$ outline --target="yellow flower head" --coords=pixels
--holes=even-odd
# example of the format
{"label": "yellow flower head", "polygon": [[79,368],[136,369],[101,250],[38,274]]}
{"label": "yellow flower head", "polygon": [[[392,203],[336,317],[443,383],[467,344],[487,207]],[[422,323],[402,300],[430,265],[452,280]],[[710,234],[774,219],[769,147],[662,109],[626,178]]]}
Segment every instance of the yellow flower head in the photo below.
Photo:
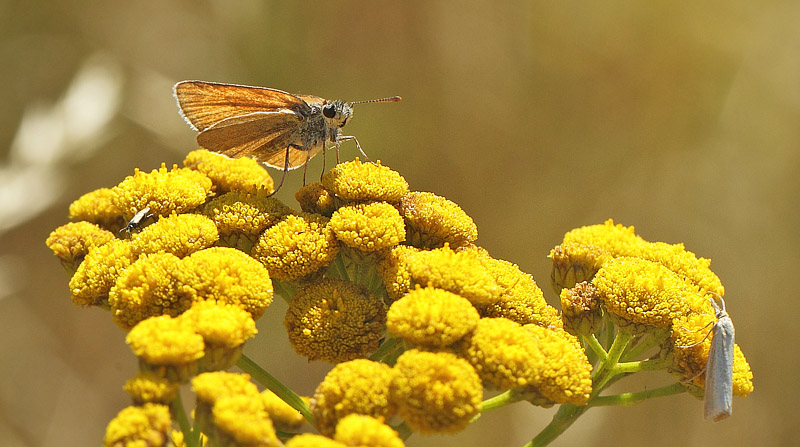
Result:
{"label": "yellow flower head", "polygon": [[503,318],[482,318],[472,336],[462,344],[461,355],[470,361],[484,382],[492,384],[504,390],[525,386],[535,388],[552,402],[559,403],[585,404],[591,392],[591,366],[576,339],[560,329],[549,329],[534,325],[522,325]]}
{"label": "yellow flower head", "polygon": [[358,414],[350,414],[341,419],[336,427],[334,439],[350,447],[403,447],[404,445],[397,432],[387,425],[381,420],[369,416]]}
{"label": "yellow flower head", "polygon": [[169,252],[179,257],[183,257],[195,252],[211,246],[217,241],[219,237],[217,229],[213,222],[208,217],[198,214],[174,214],[167,217],[163,217],[140,232],[132,235],[131,242],[134,251],[138,254],[146,253]]}
{"label": "yellow flower head", "polygon": [[111,308],[113,321],[125,330],[129,330],[142,321],[150,317],[163,315],[178,316],[191,306],[191,301],[182,298],[176,294],[176,281],[173,274],[180,269],[181,262],[178,257],[170,253],[163,253],[145,254],[120,273],[114,285],[109,292],[109,304]]}
{"label": "yellow flower head", "polygon": [[695,287],[689,285],[676,274],[661,264],[643,259],[630,257],[621,257],[606,262],[592,281],[605,308],[620,326],[634,332],[646,331],[650,328],[671,330],[674,319],[687,315],[694,309],[702,309],[707,305],[704,298]]}
{"label": "yellow flower head", "polygon": [[142,406],[133,406],[125,408],[119,412],[115,418],[110,421],[107,427],[104,439],[104,447],[113,447],[166,446],[168,441],[171,428],[171,420],[168,406],[149,403]]}
{"label": "yellow flower head", "polygon": [[269,196],[265,189],[252,193],[241,191],[234,191],[218,196],[206,203],[203,209],[203,213],[214,221],[217,227],[221,241],[224,245],[242,250],[249,253],[261,233],[267,228],[277,223],[285,216],[291,213],[291,209],[278,200]]}
{"label": "yellow flower head", "polygon": [[501,290],[499,301],[479,307],[482,317],[503,317],[522,324],[535,324],[545,327],[562,327],[562,322],[558,310],[547,303],[541,290],[531,275],[520,270],[518,266],[507,261],[492,258],[484,249],[476,247],[464,250],[474,252],[479,261]]}
{"label": "yellow flower head", "polygon": [[253,192],[260,189],[270,193],[274,190],[273,180],[267,171],[254,159],[247,157],[242,157],[235,159],[231,159],[219,154],[202,149],[189,152],[184,161],[184,166],[198,171],[210,178],[216,188],[217,193],[236,190],[240,191]]}
{"label": "yellow flower head", "polygon": [[202,337],[178,319],[165,315],[164,316],[152,317],[137,324],[127,335],[126,342],[134,353],[140,360],[140,368],[149,371],[177,382],[184,382],[196,369],[197,360],[203,356],[204,346]]}
{"label": "yellow flower head", "polygon": [[387,250],[405,241],[406,234],[403,220],[395,207],[385,202],[373,202],[356,204],[342,207],[332,214],[329,225],[338,239],[348,246],[364,252],[374,252]]}
{"label": "yellow flower head", "polygon": [[267,413],[259,396],[243,395],[232,395],[218,398],[212,408],[213,419],[216,433],[219,437],[219,445],[276,447],[280,446],[273,424]]}
{"label": "yellow flower head", "polygon": [[69,209],[69,215],[70,219],[94,223],[106,229],[110,229],[115,231],[123,227],[128,222],[124,222],[123,211],[113,204],[112,199],[115,196],[113,190],[109,188],[101,188],[85,194],[70,204]]}
{"label": "yellow flower head", "polygon": [[428,192],[410,192],[402,198],[400,205],[400,212],[408,225],[407,229],[409,241],[412,245],[422,248],[440,248],[446,243],[455,248],[472,244],[477,238],[477,227],[474,222],[456,203],[444,198]]}
{"label": "yellow flower head", "polygon": [[178,294],[188,301],[214,300],[239,306],[251,314],[254,320],[260,318],[268,306],[272,303],[273,289],[269,273],[262,264],[238,250],[226,247],[212,247],[192,254],[181,261],[181,268],[175,271]]}
{"label": "yellow flower head", "polygon": [[469,363],[453,354],[444,352],[429,352],[413,349],[401,354],[394,368],[398,375],[392,385],[392,401],[398,405],[398,414],[413,429],[422,433],[453,433],[463,430],[479,411],[483,392],[481,381],[477,373]]}
{"label": "yellow flower head", "polygon": [[138,211],[148,207],[153,215],[164,216],[174,213],[181,213],[189,211],[204,203],[211,190],[212,184],[210,179],[202,173],[188,169],[180,168],[175,165],[169,171],[163,163],[160,169],[145,173],[136,169],[134,175],[128,177],[112,189],[113,193],[111,199],[114,206],[122,212],[126,219],[130,219]]}
{"label": "yellow flower head", "polygon": [[82,221],[80,222],[68,223],[59,227],[52,231],[46,241],[46,244],[60,260],[63,266],[70,272],[74,273],[78,266],[89,252],[90,248],[100,246],[110,241],[115,238],[114,234],[92,223]]}
{"label": "yellow flower head", "polygon": [[358,284],[327,278],[306,285],[294,295],[289,305],[284,322],[289,334],[289,339],[296,352],[313,360],[319,360],[334,363],[364,357],[378,348],[380,339],[384,336],[386,315],[383,302]]}
{"label": "yellow flower head", "polygon": [[564,289],[568,289],[583,281],[590,281],[606,261],[613,259],[613,255],[596,246],[573,243],[564,243],[552,249],[548,257],[552,259],[553,265],[550,278],[553,289],[559,294]]}
{"label": "yellow flower head", "polygon": [[527,386],[528,390],[535,389],[536,394],[540,394],[550,402],[582,405],[586,404],[592,391],[591,366],[577,338],[571,335],[561,328],[546,328],[531,324],[522,326],[533,339],[539,350],[548,361],[544,368],[540,371],[537,383],[532,383]]}
{"label": "yellow flower head", "polygon": [[339,164],[325,174],[322,180],[323,187],[339,197],[347,200],[360,201],[374,201],[397,202],[408,192],[408,184],[399,173],[381,165],[379,160],[376,164],[370,163],[363,163],[357,158],[353,161]]}
{"label": "yellow flower head", "polygon": [[202,369],[206,371],[224,370],[234,365],[241,353],[242,348],[246,340],[253,337],[257,331],[253,318],[248,312],[237,305],[229,304],[212,300],[194,302],[193,306],[180,316],[194,331],[202,336],[205,344],[205,353],[201,362]]}
{"label": "yellow flower head", "polygon": [[114,239],[104,245],[92,247],[82,263],[78,267],[69,284],[73,303],[80,306],[99,305],[105,305],[108,298],[109,291],[116,281],[119,274],[135,260],[129,241],[125,240]]}
{"label": "yellow flower head", "polygon": [[133,378],[128,380],[123,387],[125,391],[129,394],[136,405],[142,405],[146,403],[157,403],[167,405],[174,400],[178,393],[180,384],[175,382],[171,382],[165,378],[156,375],[150,372],[140,372]]}
{"label": "yellow flower head", "polygon": [[[273,392],[267,389],[260,394],[264,407],[278,430],[289,432],[297,432],[305,422],[303,415],[284,401]],[[307,404],[310,398],[302,397]]]}
{"label": "yellow flower head", "polygon": [[259,396],[258,388],[252,383],[248,374],[218,371],[216,372],[206,372],[198,375],[191,380],[192,390],[196,395],[198,402],[203,402],[209,404],[214,404],[219,398],[238,395]]}
{"label": "yellow flower head", "polygon": [[[660,263],[677,274],[683,279],[697,286],[702,290],[716,293],[720,295],[724,295],[724,290],[719,279],[710,269],[710,260],[702,258],[697,258],[695,254],[685,249],[683,244],[650,243],[635,234],[633,227],[625,227],[620,224],[614,224],[613,220],[609,219],[604,224],[581,227],[570,231],[564,237],[563,245],[576,244],[592,246],[614,257],[636,257]],[[578,279],[578,282],[588,278]]]}
{"label": "yellow flower head", "polygon": [[310,405],[318,430],[326,436],[332,436],[339,420],[350,414],[358,414],[367,415],[388,420],[394,415],[396,408],[389,398],[391,384],[395,376],[395,372],[389,365],[364,359],[358,359],[337,364],[326,376],[316,389]]}
{"label": "yellow flower head", "polygon": [[285,447],[348,447],[346,445],[327,437],[320,435],[309,433],[303,433],[293,437],[285,443]]}
{"label": "yellow flower head", "polygon": [[300,205],[302,211],[312,213],[319,214],[330,217],[336,209],[338,200],[334,195],[324,188],[321,182],[315,182],[301,187],[295,194],[295,198]]}
{"label": "yellow flower head", "polygon": [[280,222],[265,231],[252,251],[253,257],[263,263],[269,271],[271,276],[282,281],[290,281],[310,275],[331,263],[338,253],[339,249],[339,243],[328,223],[328,219],[323,216],[305,213],[300,213],[293,215],[289,215]]}
{"label": "yellow flower head", "polygon": [[[500,299],[502,290],[480,262],[476,251],[465,251],[455,252],[446,245],[442,248],[428,251],[416,251],[404,250],[397,252],[393,251],[378,270],[388,289],[396,289],[389,295],[407,293],[416,284],[424,286],[428,285],[455,293],[466,298],[476,306],[486,305],[496,302]],[[403,270],[409,275],[408,290],[400,289],[401,284],[397,283],[398,276],[403,277]],[[402,265],[392,265],[398,262]]]}
{"label": "yellow flower head", "polygon": [[468,300],[453,293],[429,287],[424,289],[418,288],[392,304],[387,314],[387,328],[390,333],[413,344],[433,348],[439,348],[448,346],[461,339],[475,328],[480,318],[477,311]]}
{"label": "yellow flower head", "polygon": [[563,314],[564,328],[574,335],[589,335],[602,328],[603,322],[603,311],[598,293],[596,287],[585,281],[577,284],[572,289],[564,289],[561,291],[560,298]]}
{"label": "yellow flower head", "polygon": [[[688,316],[676,319],[673,325],[671,341],[666,354],[672,356],[672,364],[669,369],[682,381],[687,381],[698,387],[705,387],[705,375],[707,362],[713,337],[713,326],[717,321],[713,308],[709,305],[706,309],[698,310]],[[734,345],[733,382],[733,394],[744,397],[753,391],[753,375],[749,365],[743,353],[738,345]]]}
{"label": "yellow flower head", "polygon": [[385,286],[388,295],[391,300],[396,300],[402,297],[411,290],[413,290],[411,274],[408,268],[408,259],[420,251],[420,250],[413,247],[403,245],[399,245],[391,250],[377,265],[377,271]]}

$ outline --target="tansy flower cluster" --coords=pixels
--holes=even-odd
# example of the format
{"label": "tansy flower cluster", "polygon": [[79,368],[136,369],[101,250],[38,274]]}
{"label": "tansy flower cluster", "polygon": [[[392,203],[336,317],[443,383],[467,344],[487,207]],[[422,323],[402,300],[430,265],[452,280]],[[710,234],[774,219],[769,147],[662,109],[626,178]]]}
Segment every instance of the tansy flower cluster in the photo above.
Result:
{"label": "tansy flower cluster", "polygon": [[[702,394],[702,370],[710,343],[702,332],[716,318],[705,294],[725,292],[707,262],[678,246],[645,242],[630,230],[612,224],[573,230],[551,254],[554,264],[552,283],[561,294],[563,313],[548,304],[534,278],[510,262],[494,258],[477,244],[476,223],[456,204],[432,193],[411,191],[402,175],[378,163],[346,162],[326,172],[320,182],[302,187],[296,194],[297,210],[272,196],[273,181],[264,169],[250,158],[232,160],[201,149],[187,155],[183,166],[135,172],[115,186],[87,193],[69,206],[70,222],[54,230],[46,242],[71,276],[69,288],[73,304],[107,309],[139,361],[139,370],[124,386],[133,403],[108,424],[105,445],[266,446],[401,446],[410,434],[454,433],[463,430],[482,413],[522,400],[545,408],[559,404],[572,419],[593,405],[615,404],[598,393],[614,379],[613,368],[650,348],[661,347],[652,360],[680,377],[679,388]],[[245,342],[256,335],[255,321],[268,311],[274,292],[289,303],[283,323],[296,354],[333,365],[321,383],[303,398],[241,353]],[[750,369],[736,347],[736,394],[745,395],[752,389]],[[628,334],[635,352],[611,349],[594,336],[603,333],[609,342],[617,334]],[[182,403],[180,388],[189,384],[197,400],[191,420]],[[541,446],[570,424],[550,424],[540,435]],[[235,365],[246,373],[228,372]]]}

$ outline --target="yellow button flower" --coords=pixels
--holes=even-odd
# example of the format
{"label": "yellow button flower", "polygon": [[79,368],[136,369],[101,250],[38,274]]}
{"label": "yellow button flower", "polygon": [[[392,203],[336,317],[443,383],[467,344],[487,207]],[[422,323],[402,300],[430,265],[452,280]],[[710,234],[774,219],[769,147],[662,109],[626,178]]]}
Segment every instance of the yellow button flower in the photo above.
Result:
{"label": "yellow button flower", "polygon": [[576,244],[595,247],[614,257],[636,257],[660,263],[677,274],[683,279],[692,283],[702,290],[713,292],[724,296],[724,290],[719,279],[710,269],[710,260],[703,258],[697,258],[695,254],[685,249],[684,244],[668,244],[660,242],[652,243],[646,241],[634,233],[634,227],[625,227],[620,224],[614,224],[613,220],[609,219],[604,224],[581,227],[570,231],[564,237],[563,244]]}
{"label": "yellow button flower", "polygon": [[169,252],[179,257],[183,257],[195,252],[211,246],[218,240],[219,236],[216,226],[208,217],[197,214],[174,214],[167,217],[162,218],[132,236],[131,243],[134,251],[138,254],[146,253]]}
{"label": "yellow button flower", "polygon": [[388,420],[394,415],[395,407],[389,398],[391,384],[395,376],[394,370],[385,364],[364,359],[358,359],[337,364],[326,376],[317,388],[311,402],[311,410],[320,433],[329,436],[333,435],[338,421],[349,414],[358,414],[367,415]]}
{"label": "yellow button flower", "polygon": [[429,287],[424,289],[418,288],[392,304],[387,314],[387,328],[390,333],[413,344],[433,348],[439,348],[451,345],[471,332],[477,324],[480,317],[477,311],[468,300],[453,293]]}
{"label": "yellow button flower", "polygon": [[330,217],[337,207],[338,198],[334,195],[324,188],[321,182],[316,182],[304,186],[299,189],[295,195],[295,198],[304,212],[318,214]]}
{"label": "yellow button flower", "polygon": [[118,185],[113,188],[112,203],[117,209],[121,210],[126,218],[130,219],[138,211],[148,207],[154,215],[167,216],[174,212],[181,213],[192,210],[205,202],[206,198],[211,191],[212,183],[208,177],[199,172],[175,166],[169,171],[163,163],[160,169],[145,173],[136,169],[134,175],[129,176]]}
{"label": "yellow button flower", "polygon": [[401,245],[394,248],[377,263],[377,271],[383,282],[390,300],[397,300],[413,289],[411,273],[408,267],[408,260],[421,250],[409,246]]}
{"label": "yellow button flower", "polygon": [[[477,253],[473,251],[464,251],[456,252],[446,246],[433,250],[415,252],[410,250],[393,251],[378,269],[381,276],[388,289],[393,287],[397,289],[395,293],[401,295],[410,291],[415,284],[425,286],[430,285],[462,296],[477,306],[492,304],[500,300],[500,294],[502,290],[480,262]],[[406,271],[410,278],[409,290],[401,290],[396,282],[398,273]],[[401,265],[391,265],[397,262]],[[394,286],[387,285],[395,282]]]}
{"label": "yellow button flower", "polygon": [[350,414],[341,419],[336,427],[334,439],[350,447],[403,447],[404,445],[396,432],[382,421],[370,416],[355,414]]}
{"label": "yellow button flower", "polygon": [[265,229],[277,223],[285,216],[293,212],[290,208],[273,197],[269,197],[265,189],[252,193],[240,191],[233,191],[216,197],[208,202],[203,208],[203,213],[215,223],[219,232],[220,240],[224,245],[242,250],[249,253],[260,235]]}
{"label": "yellow button flower", "polygon": [[307,357],[311,360],[319,360],[334,363],[363,357],[377,350],[380,339],[384,337],[385,325],[385,312],[383,302],[364,288],[356,284],[339,280],[326,278],[306,285],[294,295],[289,305],[284,322],[289,334],[289,340],[297,353]]}
{"label": "yellow button flower", "polygon": [[173,381],[184,383],[196,370],[197,360],[203,356],[204,348],[203,338],[180,320],[165,315],[150,318],[139,323],[127,334],[126,341],[135,355],[140,358],[140,368],[146,371],[150,371]]}
{"label": "yellow button flower", "polygon": [[[270,390],[266,389],[260,394],[264,407],[275,425],[276,429],[287,432],[297,432],[304,425],[305,420],[302,414],[287,403]],[[308,404],[311,399],[307,397],[301,397]]]}
{"label": "yellow button flower", "polygon": [[231,159],[219,154],[203,149],[199,149],[189,153],[184,160],[184,166],[198,171],[210,178],[216,188],[217,193],[232,191],[239,191],[254,192],[260,189],[270,193],[274,190],[273,180],[267,171],[256,161],[248,156],[235,159]]}
{"label": "yellow button flower", "polygon": [[562,322],[558,310],[547,303],[541,290],[531,275],[520,270],[518,266],[507,261],[493,258],[483,249],[475,247],[464,250],[474,252],[478,260],[500,289],[499,299],[495,302],[478,307],[483,317],[503,317],[522,324],[535,324],[545,327],[562,327]]}
{"label": "yellow button flower", "polygon": [[252,252],[253,257],[263,263],[274,278],[283,281],[290,281],[310,275],[331,263],[338,253],[339,249],[339,244],[332,230],[328,225],[328,219],[323,216],[305,213],[299,213],[295,215],[290,215],[280,222],[267,230],[262,234]]}
{"label": "yellow button flower", "polygon": [[551,402],[562,403],[585,404],[591,392],[591,366],[576,339],[560,329],[549,329],[534,325],[522,325],[503,318],[482,318],[471,337],[462,346],[461,355],[471,363],[484,381],[505,390],[523,386],[534,387]]}
{"label": "yellow button flower", "polygon": [[109,304],[111,308],[113,321],[125,330],[129,330],[142,321],[150,317],[163,315],[178,316],[191,306],[192,301],[181,297],[176,294],[176,281],[173,275],[180,267],[181,261],[178,257],[170,253],[163,253],[145,254],[120,273],[109,293]]}
{"label": "yellow button flower", "polygon": [[444,352],[427,352],[413,349],[401,354],[394,368],[398,372],[392,387],[392,401],[398,405],[398,414],[411,428],[424,434],[431,433],[454,433],[465,429],[469,422],[479,412],[483,391],[481,381],[477,373],[469,363],[453,354]]}
{"label": "yellow button flower", "polygon": [[62,264],[69,272],[74,273],[78,266],[89,252],[90,248],[100,246],[114,239],[114,234],[92,223],[82,221],[78,222],[68,223],[59,227],[52,231],[46,241],[46,244],[60,260]]}
{"label": "yellow button flower", "polygon": [[428,192],[410,192],[402,198],[399,206],[400,212],[406,221],[409,241],[414,246],[422,248],[441,248],[446,243],[455,248],[472,244],[477,238],[477,227],[472,219],[455,203],[444,198]]}
{"label": "yellow button flower", "polygon": [[552,259],[553,266],[550,279],[553,289],[559,294],[564,289],[570,289],[578,283],[591,280],[604,263],[615,257],[613,255],[596,246],[573,243],[564,243],[551,250],[548,257]]}
{"label": "yellow button flower", "polygon": [[107,427],[104,442],[104,447],[129,447],[152,446],[164,446],[168,444],[171,422],[169,409],[166,405],[152,404],[146,404],[142,406],[128,407],[120,411],[115,418],[110,421]]}
{"label": "yellow button flower", "polygon": [[278,447],[282,445],[277,438],[273,424],[267,413],[259,396],[241,395],[218,397],[212,408],[213,419],[216,429],[216,433],[219,437],[219,445],[249,447],[253,446],[266,447]]}
{"label": "yellow button flower", "polygon": [[578,334],[587,336],[601,329],[603,324],[603,310],[601,306],[601,302],[596,287],[585,281],[577,284],[572,289],[564,289],[561,291],[560,298],[563,314],[564,328],[573,334]]}
{"label": "yellow button flower", "polygon": [[119,209],[113,202],[114,193],[112,189],[108,188],[101,188],[85,194],[70,204],[69,209],[69,216],[71,220],[87,221],[98,225],[106,229],[116,231],[123,227],[126,223],[123,216],[124,210]]}
{"label": "yellow button flower", "polygon": [[253,319],[260,318],[268,306],[272,303],[273,293],[272,281],[268,272],[263,265],[241,251],[226,247],[212,247],[192,254],[182,260],[180,269],[175,271],[178,294],[184,299],[188,301],[215,300],[240,306],[252,315]]}
{"label": "yellow button flower", "polygon": [[89,252],[72,277],[69,286],[74,304],[84,306],[95,305],[102,306],[107,305],[108,293],[116,281],[119,274],[135,260],[130,243],[126,240],[115,239],[105,244],[90,248]]}
{"label": "yellow button flower", "polygon": [[348,447],[346,445],[327,437],[320,435],[308,433],[302,433],[304,434],[297,435],[293,437],[285,443],[285,447]]}
{"label": "yellow button flower", "polygon": [[358,201],[377,201],[396,202],[408,192],[408,184],[399,173],[381,165],[379,161],[375,164],[362,162],[357,158],[353,161],[339,164],[325,174],[322,180],[323,186],[329,191],[343,199]]}
{"label": "yellow button flower", "polygon": [[234,365],[240,356],[242,348],[246,340],[252,338],[257,332],[253,316],[238,305],[228,304],[212,300],[195,302],[190,309],[183,313],[180,318],[196,332],[202,336],[205,344],[205,351],[200,367],[206,371],[224,370]]}
{"label": "yellow button flower", "polygon": [[146,403],[157,403],[167,405],[174,400],[178,393],[180,384],[176,382],[172,382],[164,378],[149,372],[140,372],[133,378],[127,381],[123,388],[129,394],[136,405],[142,405]]}
{"label": "yellow button flower", "polygon": [[592,282],[596,288],[605,308],[617,322],[620,327],[625,327],[632,331],[645,331],[652,328],[671,330],[674,319],[687,315],[694,309],[703,309],[705,299],[695,287],[690,288],[678,275],[661,264],[639,258],[623,257],[607,261],[596,275]]}
{"label": "yellow button flower", "polygon": [[214,435],[214,417],[212,411],[215,403],[220,399],[233,396],[248,396],[252,398],[259,398],[258,388],[251,382],[249,374],[234,373],[223,371],[215,372],[205,372],[198,375],[191,380],[191,387],[197,398],[197,405],[195,409],[195,425],[201,428],[203,432],[210,435]]}
{"label": "yellow button flower", "polygon": [[385,202],[373,202],[344,206],[335,211],[330,220],[329,225],[338,239],[348,246],[364,252],[375,252],[389,249],[404,241],[406,236],[403,220],[395,207]]}

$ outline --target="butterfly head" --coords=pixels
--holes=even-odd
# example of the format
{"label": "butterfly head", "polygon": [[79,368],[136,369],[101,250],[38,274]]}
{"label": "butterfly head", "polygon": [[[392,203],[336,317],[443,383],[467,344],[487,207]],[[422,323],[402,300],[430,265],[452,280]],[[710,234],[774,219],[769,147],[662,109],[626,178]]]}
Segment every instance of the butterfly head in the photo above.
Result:
{"label": "butterfly head", "polygon": [[336,127],[340,128],[344,126],[353,114],[352,109],[352,104],[339,101],[331,101],[322,106],[322,113],[329,127]]}

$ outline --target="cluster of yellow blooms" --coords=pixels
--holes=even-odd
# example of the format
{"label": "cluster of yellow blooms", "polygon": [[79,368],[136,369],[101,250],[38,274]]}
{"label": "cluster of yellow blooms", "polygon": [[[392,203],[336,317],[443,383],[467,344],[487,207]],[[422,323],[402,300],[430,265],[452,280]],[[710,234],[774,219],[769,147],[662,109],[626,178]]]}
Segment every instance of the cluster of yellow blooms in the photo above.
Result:
{"label": "cluster of yellow blooms", "polygon": [[[472,219],[453,202],[430,193],[410,191],[401,175],[381,165],[356,161],[336,165],[317,183],[302,187],[295,195],[302,211],[296,211],[271,196],[273,181],[262,167],[248,158],[233,160],[200,149],[187,155],[183,166],[134,173],[116,186],[87,193],[70,205],[71,222],[53,231],[46,243],[72,275],[69,286],[75,305],[109,308],[113,321],[128,333],[126,341],[140,361],[140,372],[124,386],[134,402],[108,424],[105,446],[163,445],[270,446],[402,446],[409,433],[452,433],[462,430],[481,412],[520,399],[545,407],[559,404],[585,408],[601,389],[593,382],[595,353],[585,351],[586,336],[608,329],[603,316],[630,334],[661,334],[660,356],[670,361],[670,369],[702,394],[702,371],[708,352],[708,340],[697,344],[714,314],[704,292],[723,293],[722,286],[705,261],[677,246],[644,242],[631,229],[611,224],[573,229],[553,252],[553,284],[561,293],[563,313],[547,304],[533,277],[507,261],[496,259],[475,244],[477,229]],[[298,397],[241,354],[245,341],[256,335],[255,322],[273,301],[273,290],[290,304],[284,320],[292,347],[303,357],[335,364],[310,399]],[[735,376],[736,394],[745,395],[752,389],[750,369],[737,346]],[[190,423],[177,393],[189,381],[198,401]],[[302,433],[304,422],[310,422],[319,434]],[[482,403],[484,390],[503,392]],[[225,372],[236,364],[249,374]],[[269,388],[260,393],[250,377]]]}

